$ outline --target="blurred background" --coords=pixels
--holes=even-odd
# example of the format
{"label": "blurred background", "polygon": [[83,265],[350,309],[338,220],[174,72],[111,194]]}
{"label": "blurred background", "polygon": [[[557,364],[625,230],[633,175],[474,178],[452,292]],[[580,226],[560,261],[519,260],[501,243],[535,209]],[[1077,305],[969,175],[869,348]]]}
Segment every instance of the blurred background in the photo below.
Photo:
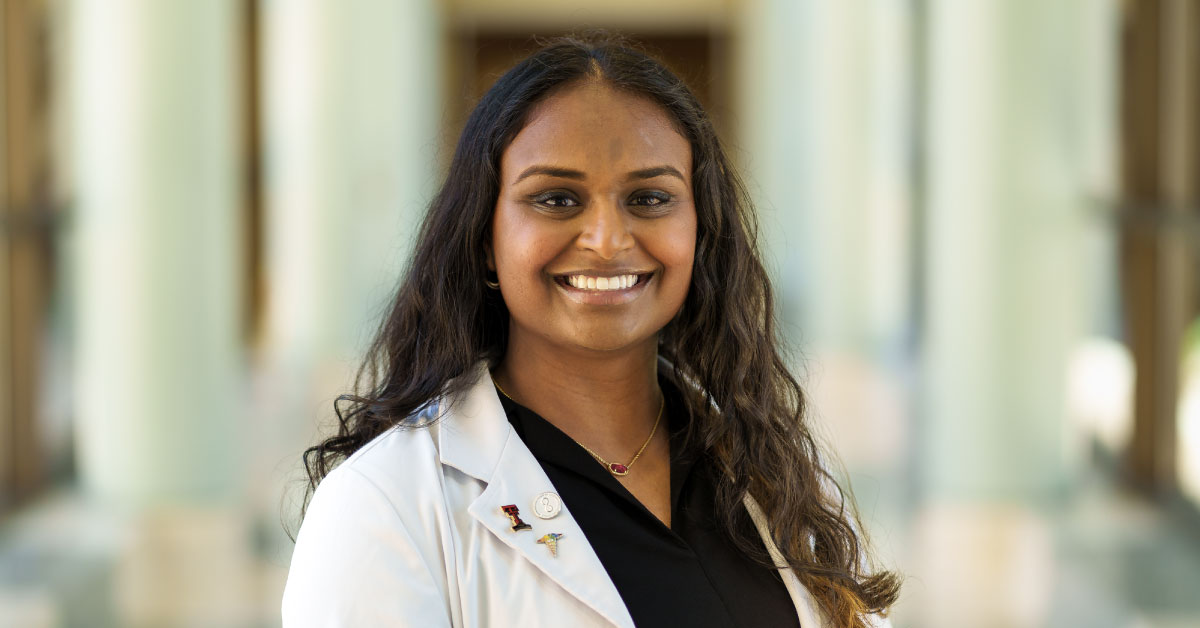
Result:
{"label": "blurred background", "polygon": [[1200,40],[1200,4],[1192,0],[610,0],[592,4],[544,0],[0,0],[0,627],[275,626],[303,484],[299,454],[331,427],[333,398],[345,390],[409,252],[415,222],[438,185],[464,118],[482,91],[541,37],[592,26],[616,29],[644,43],[691,83],[708,108],[757,200],[785,327],[822,436],[840,455],[882,563],[908,576],[894,624],[903,627],[1200,627]]}

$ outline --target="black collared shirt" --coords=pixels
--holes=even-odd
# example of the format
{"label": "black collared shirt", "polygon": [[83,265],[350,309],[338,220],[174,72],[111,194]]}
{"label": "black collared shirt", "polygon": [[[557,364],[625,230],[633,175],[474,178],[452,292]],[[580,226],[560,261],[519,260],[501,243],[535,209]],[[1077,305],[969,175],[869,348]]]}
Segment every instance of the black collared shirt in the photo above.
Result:
{"label": "black collared shirt", "polygon": [[680,452],[682,430],[678,392],[662,377],[659,382],[666,396],[664,414],[671,432],[671,524],[669,528],[638,501],[614,476],[562,431],[532,411],[500,394],[508,419],[548,475],[557,492],[578,523],[622,597],[636,625],[644,627],[664,626],[717,627],[776,627],[799,626],[798,615],[779,574],[752,561],[737,550],[719,526],[715,514],[715,466]]}

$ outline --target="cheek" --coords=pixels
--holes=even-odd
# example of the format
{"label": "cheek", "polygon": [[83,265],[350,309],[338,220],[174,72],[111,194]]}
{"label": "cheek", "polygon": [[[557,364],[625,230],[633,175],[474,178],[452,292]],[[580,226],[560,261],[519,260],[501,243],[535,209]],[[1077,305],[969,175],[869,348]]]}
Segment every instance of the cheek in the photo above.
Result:
{"label": "cheek", "polygon": [[673,271],[680,280],[687,282],[691,275],[694,263],[697,227],[694,212],[685,220],[681,220],[680,224],[674,225],[668,236],[663,239],[663,245],[660,259],[662,259],[665,265]]}
{"label": "cheek", "polygon": [[513,284],[528,281],[531,275],[538,274],[553,257],[554,244],[549,234],[537,229],[527,221],[523,221],[513,217],[511,213],[498,208],[494,221],[492,241],[497,274],[502,278],[506,278]]}
{"label": "cheek", "polygon": [[497,274],[503,276],[511,274],[514,268],[520,264],[520,255],[523,248],[521,242],[523,238],[523,231],[518,221],[514,220],[512,211],[503,204],[499,202],[493,215],[492,234],[492,246]]}

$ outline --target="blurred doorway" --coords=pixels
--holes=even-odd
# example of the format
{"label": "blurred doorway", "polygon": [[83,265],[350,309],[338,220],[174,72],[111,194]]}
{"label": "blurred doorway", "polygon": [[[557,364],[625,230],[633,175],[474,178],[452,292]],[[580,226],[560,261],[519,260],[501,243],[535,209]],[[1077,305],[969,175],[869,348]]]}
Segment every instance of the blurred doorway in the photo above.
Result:
{"label": "blurred doorway", "polygon": [[[1185,352],[1185,330],[1200,314],[1200,64],[1200,7],[1192,0],[1142,0],[1124,3],[1122,42],[1122,151],[1124,196],[1118,222],[1121,245],[1121,280],[1125,333],[1136,367],[1132,437],[1124,460],[1132,481],[1165,497],[1179,494],[1181,469],[1200,466],[1200,440],[1190,444],[1179,438],[1187,432],[1187,416],[1180,415],[1180,396],[1188,392],[1180,370]],[[1200,505],[1200,489],[1191,498]]]}
{"label": "blurred doorway", "polygon": [[39,422],[40,398],[51,298],[57,275],[55,267],[55,227],[63,213],[55,203],[51,119],[52,99],[49,3],[39,0],[3,0],[0,4],[0,513],[10,508],[44,484],[56,462],[48,453]]}
{"label": "blurred doorway", "polygon": [[[532,35],[480,27],[451,34],[450,69],[446,129],[446,138],[456,138],[474,106],[490,86],[506,71],[554,37],[569,34],[568,30],[550,30]],[[732,120],[729,114],[731,93],[730,74],[726,69],[730,63],[728,36],[707,30],[698,31],[661,33],[631,33],[622,31],[634,43],[663,62],[687,83],[710,114],[721,138],[728,142]],[[452,146],[446,152],[449,158]]]}

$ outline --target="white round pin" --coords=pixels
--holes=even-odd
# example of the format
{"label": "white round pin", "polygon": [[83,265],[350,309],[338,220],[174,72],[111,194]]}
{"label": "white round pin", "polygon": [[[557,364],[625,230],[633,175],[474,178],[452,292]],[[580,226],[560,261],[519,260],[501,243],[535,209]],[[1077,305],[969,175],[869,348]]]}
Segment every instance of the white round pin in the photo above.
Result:
{"label": "white round pin", "polygon": [[543,519],[550,519],[556,516],[560,513],[562,504],[560,498],[556,493],[550,492],[543,492],[536,497],[533,502],[533,511],[536,516]]}

